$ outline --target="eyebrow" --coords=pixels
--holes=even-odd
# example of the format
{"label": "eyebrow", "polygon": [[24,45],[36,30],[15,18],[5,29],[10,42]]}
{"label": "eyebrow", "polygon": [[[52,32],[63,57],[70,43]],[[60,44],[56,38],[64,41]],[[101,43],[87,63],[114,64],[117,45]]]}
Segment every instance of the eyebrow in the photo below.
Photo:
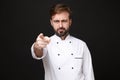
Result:
{"label": "eyebrow", "polygon": [[59,21],[63,22],[66,22],[67,20],[68,19],[64,19],[62,20],[52,20],[55,22],[61,22]]}

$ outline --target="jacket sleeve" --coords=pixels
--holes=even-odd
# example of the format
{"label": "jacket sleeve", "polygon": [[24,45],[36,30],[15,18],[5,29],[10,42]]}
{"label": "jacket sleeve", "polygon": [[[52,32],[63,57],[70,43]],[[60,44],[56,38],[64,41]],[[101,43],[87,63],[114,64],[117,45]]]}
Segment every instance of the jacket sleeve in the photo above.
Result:
{"label": "jacket sleeve", "polygon": [[43,49],[43,56],[41,57],[37,57],[34,52],[34,47],[33,49],[34,43],[31,47],[31,53],[33,58],[38,60],[42,59],[46,56],[47,52],[46,48]]}
{"label": "jacket sleeve", "polygon": [[83,50],[83,58],[84,56],[83,63],[83,73],[85,77],[85,80],[95,80],[94,75],[92,63],[91,55],[89,50],[85,42]]}

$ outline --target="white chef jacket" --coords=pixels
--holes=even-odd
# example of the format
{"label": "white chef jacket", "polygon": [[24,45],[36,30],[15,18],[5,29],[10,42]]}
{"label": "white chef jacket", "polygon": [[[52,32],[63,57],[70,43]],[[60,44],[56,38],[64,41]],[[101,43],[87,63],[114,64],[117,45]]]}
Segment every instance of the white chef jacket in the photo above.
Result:
{"label": "white chef jacket", "polygon": [[43,56],[41,57],[36,57],[33,49],[33,45],[32,44],[31,50],[33,58],[37,59],[39,59],[37,60],[42,59],[45,71],[45,80],[94,80],[94,76],[92,64],[91,56],[87,46],[85,42],[79,39],[72,36],[68,35],[65,40],[61,40],[61,38],[56,35],[54,35],[50,37],[51,39],[51,41],[43,51]]}

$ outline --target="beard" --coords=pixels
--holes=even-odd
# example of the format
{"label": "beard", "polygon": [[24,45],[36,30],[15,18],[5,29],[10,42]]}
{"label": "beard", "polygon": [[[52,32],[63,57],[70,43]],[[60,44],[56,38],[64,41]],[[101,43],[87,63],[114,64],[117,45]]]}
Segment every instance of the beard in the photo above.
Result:
{"label": "beard", "polygon": [[62,27],[60,28],[58,28],[55,32],[57,36],[61,37],[65,36],[69,33],[69,29],[66,29]]}

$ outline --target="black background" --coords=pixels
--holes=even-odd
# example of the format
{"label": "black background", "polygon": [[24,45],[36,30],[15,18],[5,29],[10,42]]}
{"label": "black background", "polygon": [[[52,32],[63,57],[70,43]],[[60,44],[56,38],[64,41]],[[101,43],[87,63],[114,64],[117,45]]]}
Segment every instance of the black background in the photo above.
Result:
{"label": "black background", "polygon": [[1,8],[0,27],[0,38],[1,42],[0,47],[0,55],[1,67],[0,65],[1,80],[43,80],[44,78],[44,69],[42,65],[42,61],[40,59],[39,61],[32,58],[30,50],[32,44],[35,40],[38,34],[42,32],[46,35],[50,36],[54,34],[49,22],[49,10],[51,6],[52,5],[56,3],[65,3],[72,7],[71,8],[73,12],[73,23],[70,32],[73,35],[85,41],[87,44],[91,52],[92,57],[95,76],[96,80],[108,80],[110,79],[115,80],[119,78],[120,66],[119,58],[120,58],[119,54],[120,54],[119,48],[120,42],[119,44],[120,38],[119,31],[118,27],[120,26],[120,14],[119,12],[120,6],[118,2],[114,0],[62,0],[1,0],[0,4]]}

